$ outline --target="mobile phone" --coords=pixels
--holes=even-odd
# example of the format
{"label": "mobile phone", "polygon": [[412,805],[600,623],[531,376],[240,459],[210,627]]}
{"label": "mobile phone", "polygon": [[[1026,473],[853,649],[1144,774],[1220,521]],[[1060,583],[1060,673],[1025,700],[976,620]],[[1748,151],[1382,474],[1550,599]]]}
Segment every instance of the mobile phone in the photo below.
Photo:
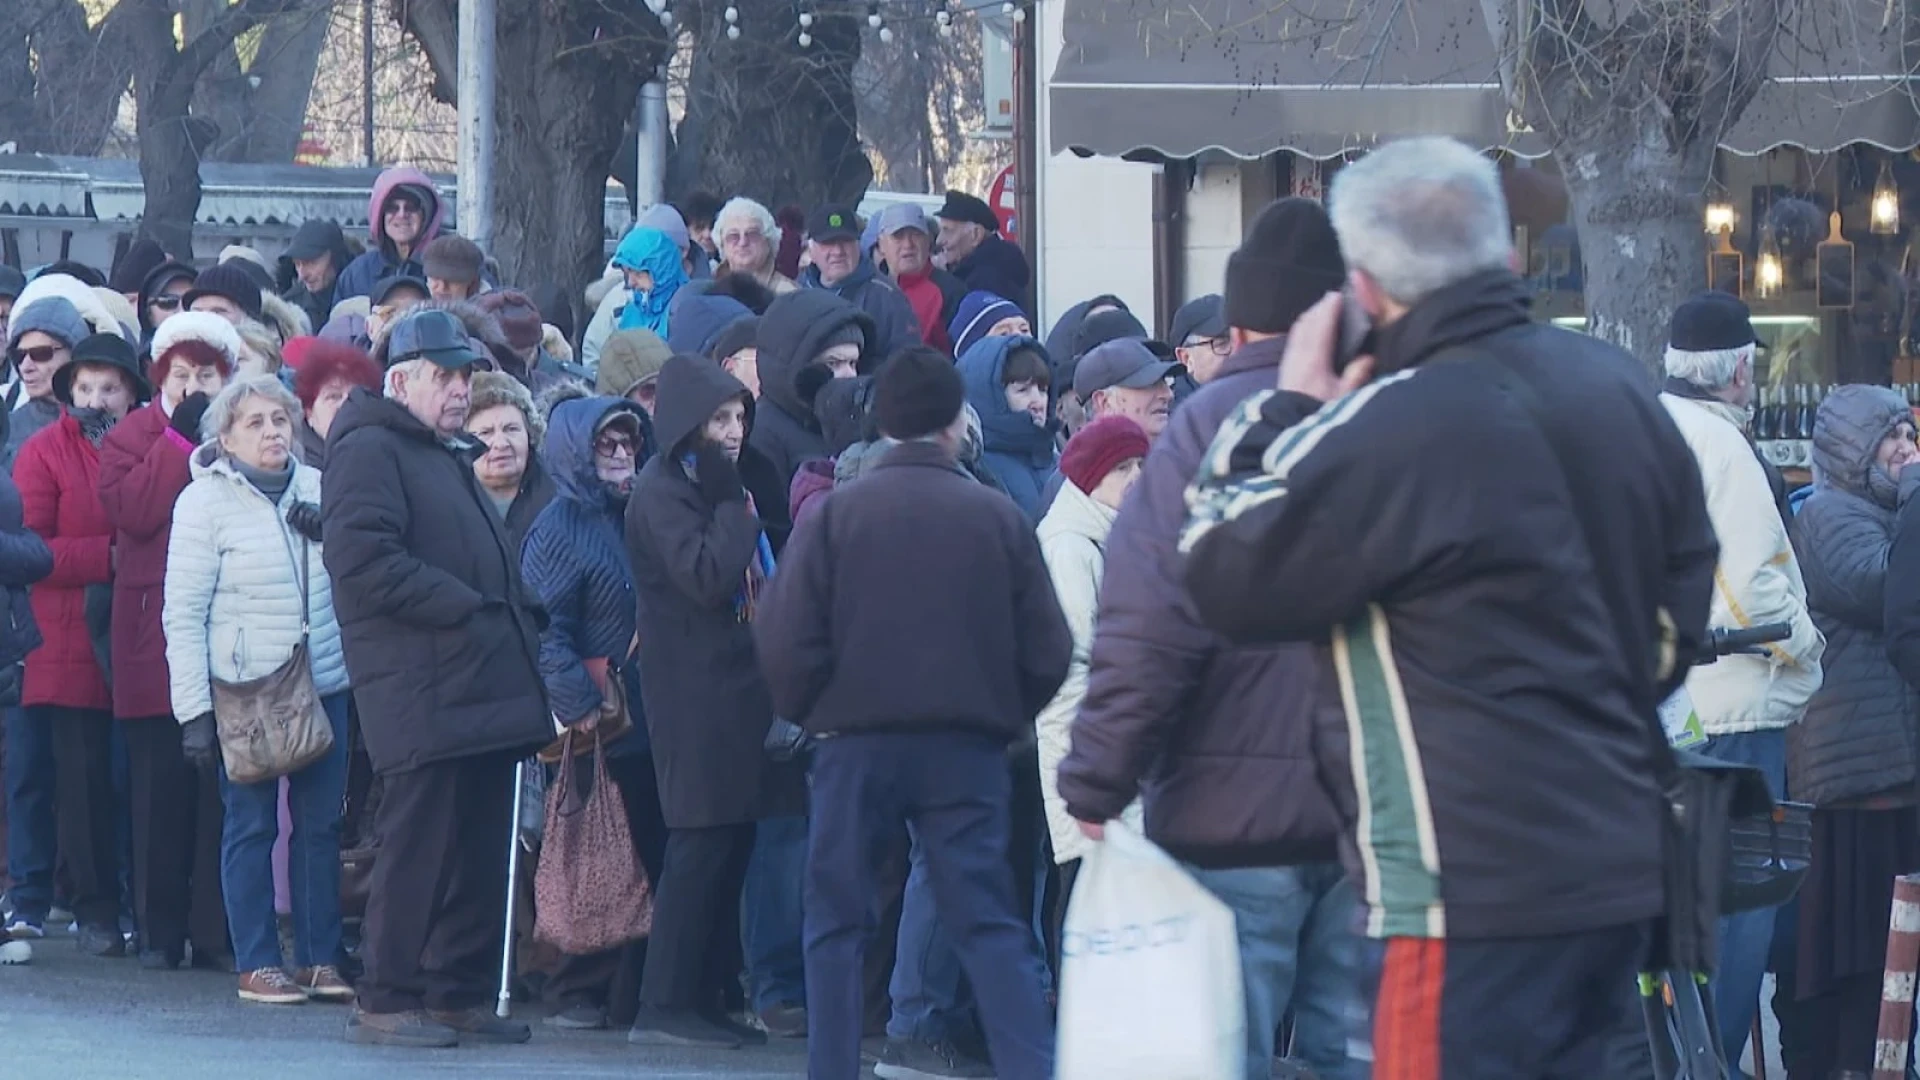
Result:
{"label": "mobile phone", "polygon": [[1335,373],[1342,372],[1357,357],[1371,353],[1375,346],[1375,330],[1370,317],[1349,284],[1342,287],[1339,332],[1333,363]]}

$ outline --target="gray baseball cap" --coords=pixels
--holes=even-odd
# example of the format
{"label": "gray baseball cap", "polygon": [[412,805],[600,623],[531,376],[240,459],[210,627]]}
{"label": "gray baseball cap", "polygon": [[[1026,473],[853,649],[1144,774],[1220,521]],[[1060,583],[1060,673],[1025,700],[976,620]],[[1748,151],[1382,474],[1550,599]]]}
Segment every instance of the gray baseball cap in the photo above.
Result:
{"label": "gray baseball cap", "polygon": [[890,236],[904,229],[913,228],[930,237],[937,232],[920,205],[912,202],[901,202],[885,207],[878,216],[877,236]]}
{"label": "gray baseball cap", "polygon": [[1131,337],[1112,340],[1095,347],[1080,358],[1074,369],[1072,390],[1083,403],[1096,391],[1115,387],[1137,389],[1148,388],[1162,382],[1184,368],[1180,363],[1167,360],[1145,339]]}

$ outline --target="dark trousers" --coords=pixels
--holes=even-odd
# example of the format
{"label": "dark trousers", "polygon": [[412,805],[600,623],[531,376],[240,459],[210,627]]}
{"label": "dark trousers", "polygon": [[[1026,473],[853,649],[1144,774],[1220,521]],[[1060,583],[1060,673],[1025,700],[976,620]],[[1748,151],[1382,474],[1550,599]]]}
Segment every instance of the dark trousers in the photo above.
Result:
{"label": "dark trousers", "polygon": [[179,724],[170,716],[120,721],[128,752],[132,835],[133,910],[142,950],[172,953],[177,959],[184,943],[191,941],[196,957],[228,957],[232,956],[220,878],[223,809],[216,775],[193,768],[183,756]]}
{"label": "dark trousers", "polygon": [[712,1013],[721,1009],[727,982],[740,971],[738,921],[740,897],[754,836],[753,822],[703,828],[669,829],[662,873],[657,882],[653,926],[640,996],[642,1004],[658,1008]]}
{"label": "dark trousers", "polygon": [[892,1012],[891,981],[896,959],[898,939],[910,869],[910,838],[903,824],[888,836],[874,873],[877,920],[876,931],[870,939],[862,960],[863,1010],[863,1036],[885,1036]]}
{"label": "dark trousers", "polygon": [[1634,1003],[1624,992],[1645,962],[1650,929],[1641,923],[1594,931],[1541,937],[1467,940],[1389,938],[1373,1015],[1374,1075],[1382,1080],[1586,1080],[1611,1075],[1606,1066],[1616,1035],[1629,1020]]}
{"label": "dark trousers", "polygon": [[[613,1020],[630,1024],[648,949],[648,938],[585,956],[566,955],[546,987],[548,998],[567,1004],[587,1004],[608,1008]],[[607,758],[608,773],[618,790],[628,822],[634,850],[652,885],[661,881],[667,838],[651,755],[633,754]],[[591,758],[580,758],[574,762],[574,778],[583,794],[589,792],[592,781]]]}
{"label": "dark trousers", "polygon": [[57,774],[50,723],[45,709],[31,714],[17,705],[0,711],[4,718],[5,772],[7,812],[9,895],[16,917],[43,924],[54,901],[57,846],[56,826]]}
{"label": "dark trousers", "polygon": [[444,761],[382,776],[383,792],[374,825],[381,849],[373,869],[360,949],[365,971],[357,989],[360,1006],[369,1013],[469,1009],[493,1000],[503,939],[515,761],[510,755],[492,754]]}
{"label": "dark trousers", "polygon": [[981,735],[953,732],[843,735],[823,740],[814,757],[810,840],[805,907],[810,1080],[851,1080],[860,1073],[863,956],[878,924],[873,886],[877,857],[902,821],[910,822],[923,846],[936,908],[978,998],[994,1066],[1001,1080],[1046,1080],[1053,1072],[1053,1030],[1042,992],[1041,962],[1031,926],[1021,915],[1008,858],[1010,779],[1003,742]]}
{"label": "dark trousers", "polygon": [[55,771],[58,846],[73,888],[73,911],[82,926],[116,930],[120,906],[120,869],[117,801],[113,781],[113,718],[109,712],[38,704],[27,709],[31,717],[51,730]]}

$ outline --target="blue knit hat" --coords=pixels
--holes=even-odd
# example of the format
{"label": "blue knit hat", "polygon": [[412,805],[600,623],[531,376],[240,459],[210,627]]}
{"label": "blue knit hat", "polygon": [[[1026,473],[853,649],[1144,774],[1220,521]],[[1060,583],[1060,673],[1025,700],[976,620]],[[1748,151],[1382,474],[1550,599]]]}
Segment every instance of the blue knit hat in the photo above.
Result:
{"label": "blue knit hat", "polygon": [[8,346],[12,347],[28,332],[39,332],[54,338],[70,349],[80,341],[91,335],[92,331],[75,306],[64,297],[45,296],[12,313],[8,321]]}
{"label": "blue knit hat", "polygon": [[1024,312],[1012,302],[990,292],[974,291],[963,297],[948,328],[955,357],[963,356],[972,346],[985,338],[993,326],[1006,319],[1025,316]]}

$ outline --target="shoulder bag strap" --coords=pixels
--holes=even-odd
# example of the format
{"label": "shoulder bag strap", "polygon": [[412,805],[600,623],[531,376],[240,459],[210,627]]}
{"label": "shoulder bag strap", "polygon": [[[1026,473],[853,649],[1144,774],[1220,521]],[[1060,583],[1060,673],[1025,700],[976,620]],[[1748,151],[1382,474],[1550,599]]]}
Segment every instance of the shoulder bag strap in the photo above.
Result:
{"label": "shoulder bag strap", "polygon": [[301,622],[301,646],[308,646],[310,622],[310,543],[303,535],[301,539],[300,581],[302,617]]}

